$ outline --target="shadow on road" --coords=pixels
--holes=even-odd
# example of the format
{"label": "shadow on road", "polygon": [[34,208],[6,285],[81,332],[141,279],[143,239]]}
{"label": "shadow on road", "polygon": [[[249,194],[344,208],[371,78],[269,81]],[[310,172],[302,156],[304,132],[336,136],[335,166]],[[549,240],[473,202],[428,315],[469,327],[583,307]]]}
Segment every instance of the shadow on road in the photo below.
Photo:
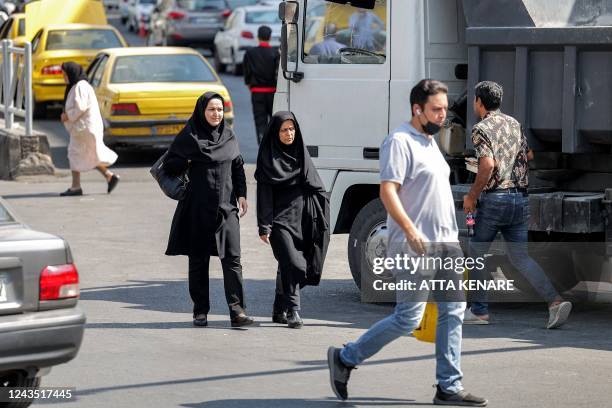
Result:
{"label": "shadow on road", "polygon": [[218,408],[232,407],[241,408],[246,406],[251,407],[271,408],[302,407],[308,408],[329,407],[346,407],[369,406],[381,407],[412,406],[428,406],[432,404],[428,403],[422,403],[411,400],[384,398],[355,398],[351,397],[350,401],[341,402],[334,398],[305,400],[303,399],[233,399],[212,401],[190,404],[182,404],[181,407],[194,408]]}
{"label": "shadow on road", "polygon": [[64,197],[60,197],[59,192],[55,193],[56,192],[49,192],[47,193],[43,193],[21,194],[16,194],[2,195],[3,198],[8,200],[15,199],[19,199],[40,198],[60,198],[65,199]]}
{"label": "shadow on road", "polygon": [[[298,362],[294,363],[299,367],[262,371],[244,372],[214,376],[178,379],[143,383],[138,383],[96,388],[82,389],[78,390],[77,396],[87,396],[110,392],[126,390],[141,390],[166,386],[174,386],[186,384],[220,382],[245,378],[252,379],[273,376],[294,374],[320,371],[322,376],[327,377],[327,361],[319,360],[318,361]],[[374,398],[362,399],[358,397],[352,397],[350,402],[341,402],[333,399],[315,400],[249,400],[229,400],[206,402],[193,405],[181,405],[187,407],[198,407],[235,406],[227,404],[252,403],[260,402],[265,405],[256,405],[264,407],[309,406],[308,404],[342,404],[342,405],[354,403],[370,405],[383,406],[390,404],[431,405],[423,403],[412,403],[412,400],[401,400],[381,398]],[[429,354],[412,357],[387,359],[368,361],[359,366],[377,366],[390,364],[405,363],[434,359],[434,354]],[[463,353],[463,355],[472,355],[498,353],[513,352],[543,348],[543,346],[524,346],[499,349],[487,349]],[[294,402],[290,405],[266,405],[263,403],[277,402],[279,401]],[[242,407],[246,405],[234,405]]]}
{"label": "shadow on road", "polygon": [[[494,321],[490,326],[465,326],[463,330],[464,338],[495,338],[512,339],[518,343],[547,348],[559,348],[568,347],[612,351],[612,325],[610,321],[612,314],[612,305],[577,304],[565,327],[557,330],[545,330],[547,311],[544,304],[505,303],[501,304],[491,304]],[[119,323],[108,322],[87,324],[92,329],[191,329],[191,307],[186,280],[172,281],[132,281],[125,285],[83,289],[81,299],[85,301],[92,300],[117,302],[128,304],[127,308],[163,312],[184,314],[185,322]],[[392,312],[392,306],[360,303],[360,297],[351,280],[331,279],[323,281],[320,287],[306,287],[302,292],[302,316],[306,319],[305,330],[310,326],[361,329],[366,329]],[[275,281],[271,280],[245,280],[248,310],[265,329],[281,327],[270,323]],[[215,278],[210,281],[211,305],[210,315],[229,315],[224,301],[222,279]],[[212,317],[211,326],[215,328],[228,328],[229,318],[215,321]],[[258,299],[248,298],[249,293],[258,294]]]}
{"label": "shadow on road", "polygon": [[[321,287],[307,287],[302,290],[302,316],[307,319],[318,320],[307,325],[331,327],[356,328],[367,328],[392,309],[388,306],[383,306],[360,303],[359,293],[355,288],[352,280],[331,279],[325,281]],[[84,301],[92,300],[116,302],[123,304],[128,304],[127,308],[133,309],[183,314],[188,325],[184,327],[191,327],[191,314],[192,304],[188,294],[187,280],[177,281],[130,281],[124,285],[82,289],[80,298]],[[275,280],[254,280],[246,279],[245,286],[248,313],[262,323],[270,323]],[[213,278],[210,282],[211,304],[211,315],[229,315],[224,296],[223,279]],[[89,328],[123,328],[128,329],[137,328],[156,329],[183,328],[183,324],[162,322],[131,324],[106,322],[102,323],[88,323]],[[218,326],[229,326],[229,316],[226,321],[216,322],[212,319],[210,323],[213,327]],[[249,297],[249,293],[257,295],[257,299]]]}

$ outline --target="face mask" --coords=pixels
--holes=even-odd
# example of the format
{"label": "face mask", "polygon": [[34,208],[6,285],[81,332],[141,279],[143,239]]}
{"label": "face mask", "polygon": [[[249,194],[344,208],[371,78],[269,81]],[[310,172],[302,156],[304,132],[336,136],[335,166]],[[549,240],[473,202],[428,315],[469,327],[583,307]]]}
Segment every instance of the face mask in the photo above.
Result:
{"label": "face mask", "polygon": [[419,115],[423,115],[427,119],[427,123],[424,125],[422,125],[424,132],[429,135],[434,135],[438,133],[441,129],[441,126],[434,123],[430,122],[428,118],[419,110],[420,111],[417,111]]}

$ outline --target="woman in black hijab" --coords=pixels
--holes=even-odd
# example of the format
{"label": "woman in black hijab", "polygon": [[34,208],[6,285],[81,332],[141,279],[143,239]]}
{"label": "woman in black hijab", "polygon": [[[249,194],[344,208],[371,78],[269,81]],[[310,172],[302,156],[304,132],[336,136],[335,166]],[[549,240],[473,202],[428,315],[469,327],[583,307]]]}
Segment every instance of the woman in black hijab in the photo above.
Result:
{"label": "woman in black hijab", "polygon": [[187,255],[189,259],[189,290],[193,303],[194,326],[208,326],[207,315],[210,309],[209,294],[209,256],[219,256],[222,265],[226,300],[229,306],[232,328],[253,324],[253,319],[246,314],[240,254],[239,212],[242,217],[247,213],[246,180],[243,166],[244,162],[240,154],[237,138],[224,120],[224,99],[218,94],[209,91],[199,98],[192,116],[184,128],[177,136],[170,147],[164,166],[169,173],[177,175],[187,171],[189,178],[187,197],[178,203],[172,223],[166,255]]}
{"label": "woman in black hijab", "polygon": [[299,315],[300,305],[300,288],[306,285],[318,285],[329,238],[329,203],[324,187],[305,146],[297,120],[292,112],[279,112],[274,114],[259,149],[255,177],[257,181],[257,213],[260,239],[271,246],[278,265],[276,288],[276,295],[273,308],[273,321],[277,323],[287,323],[290,328],[302,328],[303,322]]}

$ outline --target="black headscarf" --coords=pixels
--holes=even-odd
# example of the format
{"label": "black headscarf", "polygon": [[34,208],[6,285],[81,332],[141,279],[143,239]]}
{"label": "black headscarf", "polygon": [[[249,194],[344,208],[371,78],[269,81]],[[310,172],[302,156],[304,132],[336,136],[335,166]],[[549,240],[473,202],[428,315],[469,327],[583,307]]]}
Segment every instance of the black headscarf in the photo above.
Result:
{"label": "black headscarf", "polygon": [[205,117],[204,112],[209,103],[213,99],[218,99],[224,104],[224,100],[222,96],[213,92],[207,92],[198,98],[193,114],[182,131],[178,134],[170,147],[170,151],[188,160],[203,162],[221,162],[235,159],[239,154],[239,147],[238,142],[232,130],[227,126],[224,118],[216,128],[209,124]]}
{"label": "black headscarf", "polygon": [[62,69],[66,74],[68,78],[68,83],[65,90],[64,99],[64,107],[66,102],[68,95],[70,91],[79,81],[88,79],[81,65],[74,62],[66,62],[61,65]]}
{"label": "black headscarf", "polygon": [[[292,112],[283,111],[275,113],[272,117],[259,148],[255,177],[258,183],[286,186],[302,184],[310,190],[317,191],[324,191],[323,185],[311,159],[303,140],[298,121]],[[293,121],[295,129],[295,139],[291,145],[285,145],[280,140],[279,133],[282,123],[288,120]]]}

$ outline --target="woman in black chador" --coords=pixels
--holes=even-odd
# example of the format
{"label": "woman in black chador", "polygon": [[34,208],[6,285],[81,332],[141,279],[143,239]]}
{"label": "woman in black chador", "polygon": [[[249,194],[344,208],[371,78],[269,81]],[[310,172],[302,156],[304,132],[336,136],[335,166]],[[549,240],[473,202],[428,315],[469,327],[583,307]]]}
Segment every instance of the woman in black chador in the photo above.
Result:
{"label": "woman in black chador", "polygon": [[303,322],[299,315],[300,305],[300,288],[306,285],[318,285],[329,240],[329,201],[321,180],[312,162],[303,140],[297,120],[291,112],[279,112],[274,114],[259,149],[255,177],[257,181],[257,213],[260,239],[271,246],[278,265],[276,285],[276,294],[273,310],[273,322],[287,324],[291,328],[302,328]]}
{"label": "woman in black chador", "polygon": [[172,223],[166,255],[187,255],[189,259],[189,292],[193,302],[194,326],[208,326],[207,315],[210,309],[209,294],[209,256],[217,256],[221,259],[226,299],[229,307],[232,327],[239,327],[253,324],[253,319],[246,314],[240,254],[239,205],[241,217],[247,212],[246,191],[246,179],[237,139],[223,119],[224,103],[222,96],[209,91],[199,98],[191,118],[172,143],[164,165],[168,173],[178,175],[188,169],[189,182],[187,196],[178,203]]}

